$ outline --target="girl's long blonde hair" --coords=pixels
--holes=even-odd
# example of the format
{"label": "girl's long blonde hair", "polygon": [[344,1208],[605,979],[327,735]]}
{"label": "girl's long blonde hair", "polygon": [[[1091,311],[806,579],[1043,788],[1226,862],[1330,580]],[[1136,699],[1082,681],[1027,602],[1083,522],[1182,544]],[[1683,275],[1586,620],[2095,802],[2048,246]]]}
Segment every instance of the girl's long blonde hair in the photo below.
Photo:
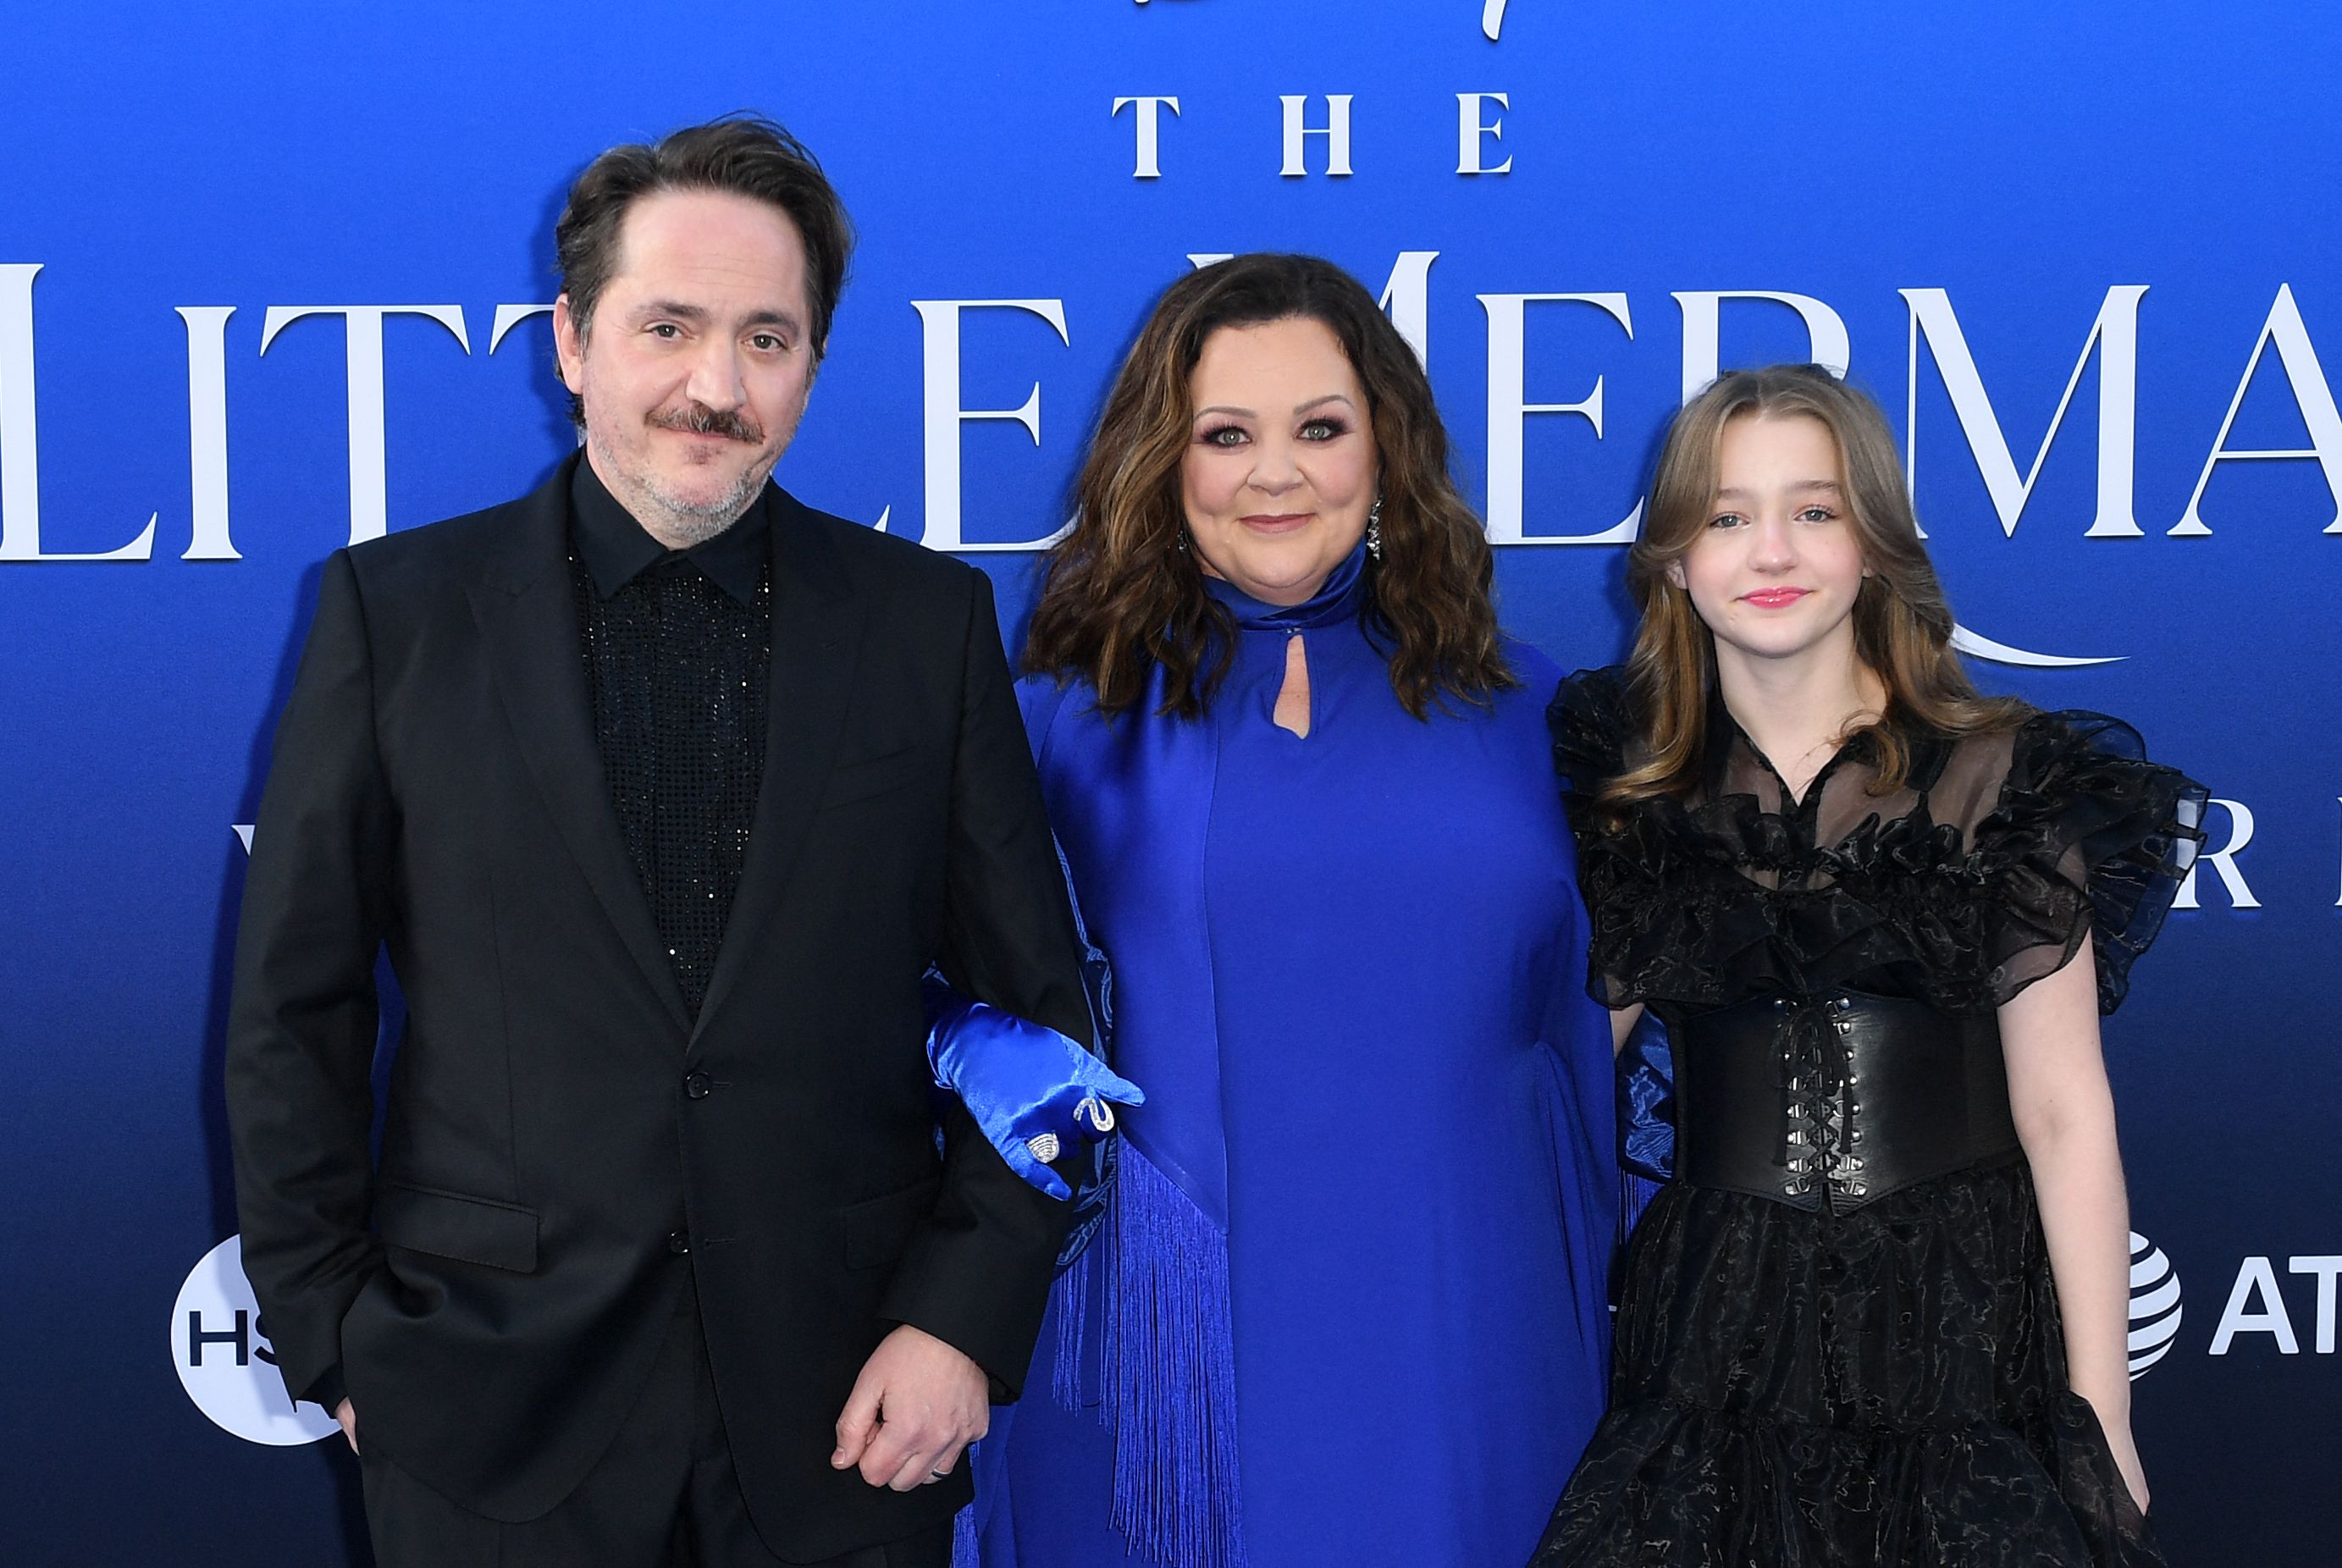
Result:
{"label": "girl's long blonde hair", "polygon": [[1867,569],[1852,612],[1857,657],[1883,683],[1888,696],[1881,717],[1867,727],[1877,767],[1871,793],[1888,794],[1907,781],[1913,732],[1956,735],[2011,729],[2031,710],[2018,701],[1979,694],[1950,644],[1955,621],[1921,538],[1892,432],[1875,401],[1816,365],[1730,371],[1693,399],[1674,419],[1658,460],[1644,530],[1629,553],[1628,583],[1641,611],[1640,627],[1628,664],[1629,691],[1643,722],[1647,757],[1607,784],[1603,796],[1616,802],[1692,793],[1703,777],[1710,743],[1707,721],[1716,677],[1713,636],[1668,569],[1690,550],[1711,518],[1717,486],[1719,443],[1727,423],[1746,416],[1815,418],[1830,431],[1839,454],[1847,516]]}

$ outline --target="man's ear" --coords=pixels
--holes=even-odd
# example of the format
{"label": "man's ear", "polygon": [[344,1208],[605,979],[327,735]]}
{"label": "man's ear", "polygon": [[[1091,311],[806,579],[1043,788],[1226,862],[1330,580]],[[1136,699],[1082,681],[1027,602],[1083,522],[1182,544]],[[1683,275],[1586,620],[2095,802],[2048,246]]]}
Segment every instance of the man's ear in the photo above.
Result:
{"label": "man's ear", "polygon": [[583,394],[583,363],[586,332],[574,314],[568,295],[565,292],[556,298],[553,309],[555,344],[558,367],[563,382],[573,394]]}

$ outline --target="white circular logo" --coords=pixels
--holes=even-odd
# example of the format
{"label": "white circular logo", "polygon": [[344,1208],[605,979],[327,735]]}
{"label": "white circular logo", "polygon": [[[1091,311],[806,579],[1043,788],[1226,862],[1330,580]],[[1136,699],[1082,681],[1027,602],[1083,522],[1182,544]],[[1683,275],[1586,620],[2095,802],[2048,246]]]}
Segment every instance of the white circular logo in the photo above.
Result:
{"label": "white circular logo", "polygon": [[2167,1355],[2175,1344],[2182,1316],[2180,1279],[2165,1253],[2135,1231],[2129,1234],[2130,1254],[2127,1351],[2129,1374],[2134,1380]]}
{"label": "white circular logo", "polygon": [[249,1442],[277,1446],[305,1444],[339,1431],[333,1415],[315,1403],[295,1403],[289,1395],[265,1333],[255,1295],[241,1266],[240,1237],[231,1236],[205,1254],[187,1276],[173,1306],[169,1333],[170,1355],[185,1392],[204,1414],[223,1429]]}

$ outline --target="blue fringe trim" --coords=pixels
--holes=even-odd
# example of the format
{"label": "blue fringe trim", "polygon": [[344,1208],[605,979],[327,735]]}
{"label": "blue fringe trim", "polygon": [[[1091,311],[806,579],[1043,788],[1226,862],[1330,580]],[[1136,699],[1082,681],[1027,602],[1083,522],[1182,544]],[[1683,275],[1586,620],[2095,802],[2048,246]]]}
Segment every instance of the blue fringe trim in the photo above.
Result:
{"label": "blue fringe trim", "polygon": [[1622,1247],[1651,1201],[1661,1189],[1661,1184],[1631,1171],[1622,1171],[1620,1176],[1620,1205],[1617,1238]]}
{"label": "blue fringe trim", "polygon": [[1091,1261],[1097,1248],[1086,1246],[1059,1275],[1057,1282],[1056,1336],[1052,1363],[1051,1394],[1061,1408],[1077,1413],[1084,1405],[1082,1379],[1086,1324],[1092,1309],[1093,1274]]}
{"label": "blue fringe trim", "polygon": [[1620,1171],[1618,1219],[1611,1266],[1610,1294],[1613,1313],[1617,1308],[1617,1293],[1625,1279],[1624,1257],[1633,1233],[1655,1197],[1664,1189],[1665,1183],[1654,1181],[1632,1170]]}
{"label": "blue fringe trim", "polygon": [[980,1568],[980,1558],[975,1504],[965,1507],[955,1516],[953,1529],[952,1568]]}
{"label": "blue fringe trim", "polygon": [[1116,1442],[1111,1523],[1135,1551],[1166,1568],[1245,1568],[1237,1453],[1227,1244],[1226,1238],[1181,1191],[1131,1146],[1125,1145],[1113,1196],[1114,1212],[1101,1239],[1106,1249],[1100,1334],[1101,1418]]}

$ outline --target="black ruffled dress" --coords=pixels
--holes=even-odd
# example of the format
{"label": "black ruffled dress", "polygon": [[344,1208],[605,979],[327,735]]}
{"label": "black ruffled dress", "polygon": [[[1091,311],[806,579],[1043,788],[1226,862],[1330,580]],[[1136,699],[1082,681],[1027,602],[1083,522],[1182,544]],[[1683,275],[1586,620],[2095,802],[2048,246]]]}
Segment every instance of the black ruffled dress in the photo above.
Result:
{"label": "black ruffled dress", "polygon": [[[2010,1136],[1995,1157],[1862,1197],[1861,1177],[1815,1179],[1848,1150],[1792,1146],[1788,1186],[1805,1203],[1686,1180],[1719,1107],[1702,1107],[1678,1069],[1678,1176],[1661,1189],[1629,1241],[1616,1326],[1610,1407],[1560,1501],[1532,1568],[1904,1568],[2160,1564],[2089,1404],[2069,1389],[2048,1258],[2027,1168]],[[1814,1005],[1827,1042],[1832,1006],[1886,1008],[1982,1035],[1998,1074],[1992,1011],[2095,938],[2100,1010],[2112,1011],[2170,903],[2205,793],[2176,772],[2145,762],[2137,733],[2103,715],[2044,713],[2001,734],[1915,740],[1907,786],[1874,796],[1868,743],[1857,736],[1797,800],[1717,703],[1712,774],[1696,799],[1638,802],[1606,831],[1592,798],[1604,782],[1640,758],[1621,672],[1608,669],[1565,681],[1549,714],[1580,845],[1580,880],[1593,915],[1591,993],[1609,1007],[1647,1003],[1680,1042],[1709,1019]],[[1780,1093],[1812,1087],[1785,1064]],[[1867,1091],[1831,1080],[1840,1105]]]}

